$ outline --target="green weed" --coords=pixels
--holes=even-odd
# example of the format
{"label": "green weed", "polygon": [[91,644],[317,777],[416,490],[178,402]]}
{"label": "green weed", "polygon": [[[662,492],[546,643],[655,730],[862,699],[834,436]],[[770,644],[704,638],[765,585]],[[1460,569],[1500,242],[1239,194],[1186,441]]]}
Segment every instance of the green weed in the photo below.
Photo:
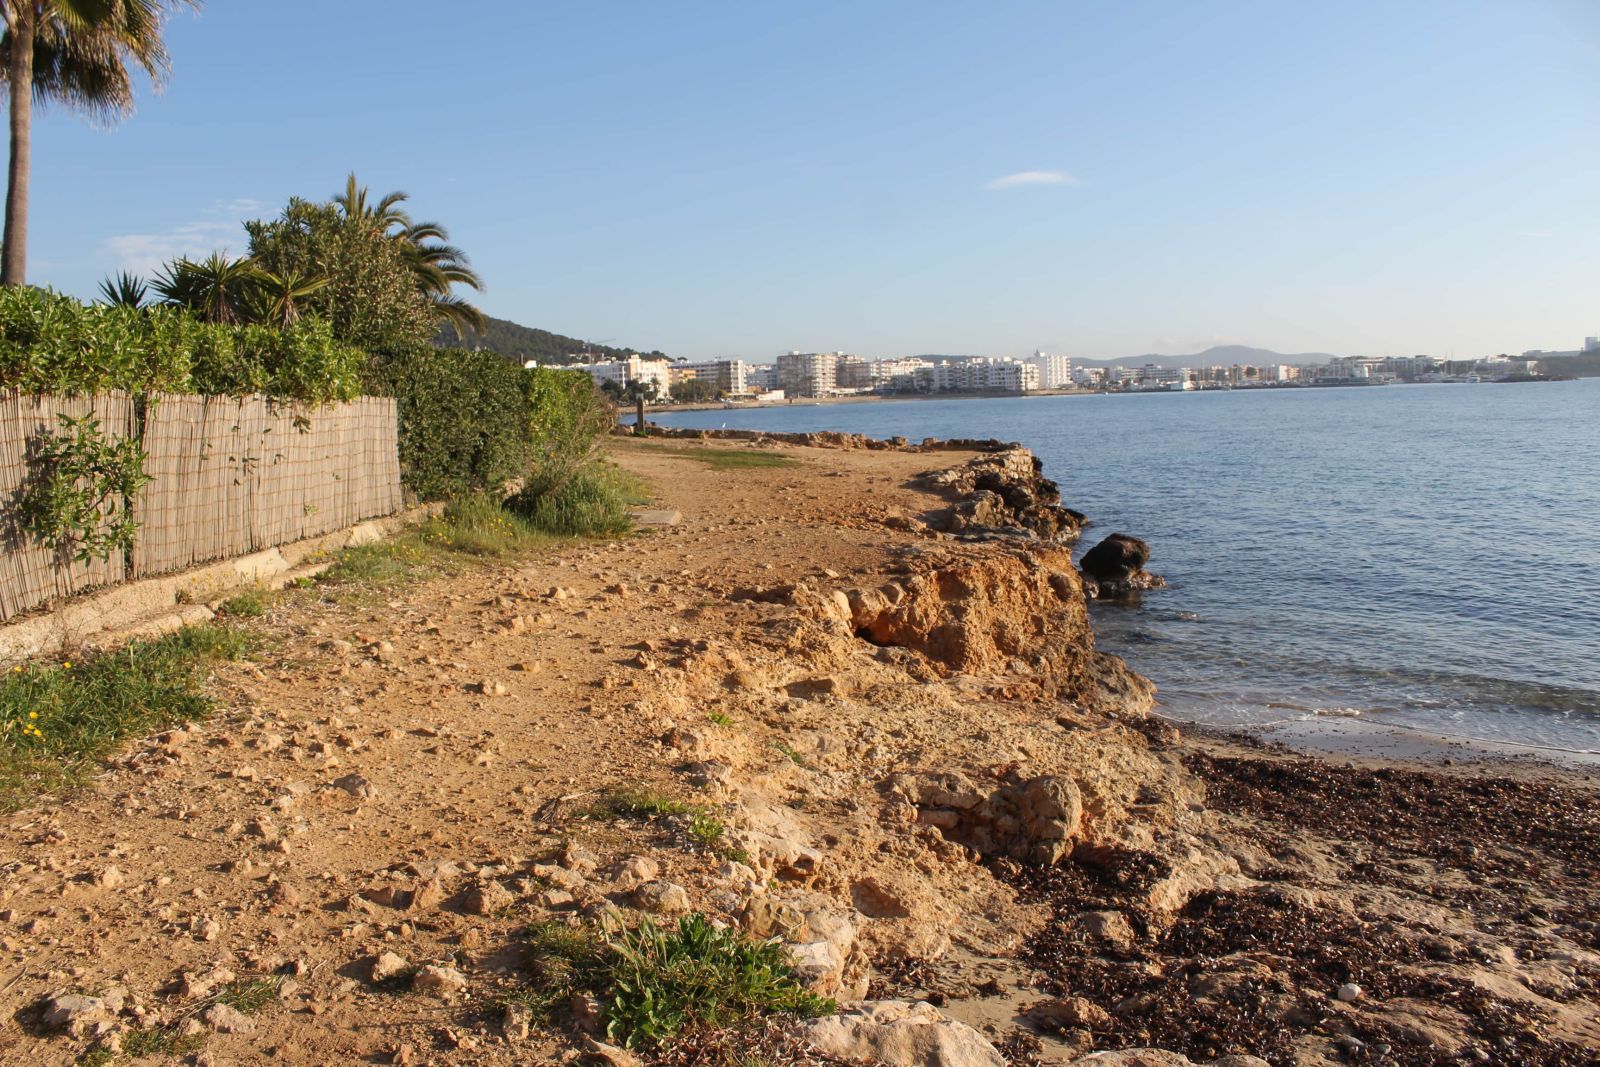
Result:
{"label": "green weed", "polygon": [[20,663],[0,676],[0,809],[15,808],[39,795],[81,782],[119,742],[210,715],[212,702],[202,689],[208,669],[218,662],[242,658],[257,647],[257,639],[242,629],[207,623],[82,660]]}
{"label": "green weed", "polygon": [[222,603],[219,608],[221,614],[236,618],[257,618],[263,616],[274,599],[273,591],[261,586],[255,586],[236,595]]}
{"label": "green weed", "polygon": [[722,710],[718,709],[707,712],[707,720],[716,725],[727,727],[733,726],[735,721],[732,717]]}
{"label": "green weed", "polygon": [[781,740],[775,740],[771,743],[773,748],[797,766],[804,768],[808,765],[804,757],[789,744]]}
{"label": "green weed", "polygon": [[811,994],[796,976],[785,950],[777,943],[753,940],[737,929],[716,927],[698,912],[679,920],[676,929],[661,928],[646,920],[611,943],[609,986],[604,995],[608,1036],[634,1048],[656,1048],[691,1026],[724,1027],[773,1012],[815,1017],[835,1011],[834,1001]]}
{"label": "green weed", "polygon": [[752,939],[739,930],[718,928],[697,912],[680,920],[674,927],[659,927],[646,918],[637,928],[607,938],[592,927],[568,928],[552,922],[538,925],[528,931],[529,986],[511,999],[543,1021],[550,1022],[577,993],[594,995],[603,1007],[608,1038],[633,1048],[657,1048],[687,1030],[737,1025],[767,1014],[823,1015],[836,1009],[833,1001],[810,994],[796,975],[782,945]]}

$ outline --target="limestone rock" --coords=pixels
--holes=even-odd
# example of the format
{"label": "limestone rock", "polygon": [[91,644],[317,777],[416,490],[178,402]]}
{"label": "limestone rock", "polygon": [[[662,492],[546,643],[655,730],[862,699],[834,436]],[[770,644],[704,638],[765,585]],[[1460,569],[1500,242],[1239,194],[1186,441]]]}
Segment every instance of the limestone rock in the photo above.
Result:
{"label": "limestone rock", "polygon": [[638,887],[631,895],[632,902],[642,910],[654,914],[670,916],[686,914],[692,907],[687,891],[681,886],[668,881],[652,881]]}
{"label": "limestone rock", "polygon": [[1109,1012],[1085,998],[1077,996],[1044,999],[1030,1007],[1027,1012],[1028,1018],[1040,1027],[1050,1030],[1060,1030],[1078,1028],[1093,1030],[1108,1030],[1113,1021]]}
{"label": "limestone rock", "polygon": [[837,1015],[809,1021],[797,1027],[799,1035],[818,1052],[850,1062],[880,1063],[888,1067],[1004,1067],[1006,1061],[988,1040],[971,1027],[947,1017],[927,1002],[870,1001]]}
{"label": "limestone rock", "polygon": [[1154,1048],[1135,1048],[1093,1053],[1074,1061],[1071,1067],[1197,1067],[1185,1055]]}
{"label": "limestone rock", "polygon": [[372,983],[382,983],[403,973],[411,966],[406,959],[391,951],[384,951],[374,959],[371,969],[370,975]]}
{"label": "limestone rock", "polygon": [[468,893],[464,902],[464,907],[469,913],[487,917],[515,902],[515,897],[497,881],[488,879],[478,883]]}
{"label": "limestone rock", "polygon": [[202,1015],[202,1019],[213,1031],[220,1033],[248,1033],[255,1029],[255,1023],[233,1007],[226,1004],[219,1003],[211,1006]]}
{"label": "limestone rock", "polygon": [[80,994],[58,994],[45,1001],[42,1023],[47,1030],[63,1030],[75,1037],[96,1034],[110,1029],[125,1000],[125,992],[119,988],[100,997]]}
{"label": "limestone rock", "polygon": [[413,978],[412,987],[414,992],[446,999],[466,989],[468,983],[465,976],[453,967],[430,965],[421,968]]}

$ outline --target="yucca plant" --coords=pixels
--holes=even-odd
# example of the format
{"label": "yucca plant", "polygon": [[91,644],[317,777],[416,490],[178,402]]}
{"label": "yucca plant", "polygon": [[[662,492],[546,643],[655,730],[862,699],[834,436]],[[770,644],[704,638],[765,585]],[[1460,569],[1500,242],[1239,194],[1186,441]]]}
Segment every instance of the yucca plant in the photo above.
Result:
{"label": "yucca plant", "polygon": [[133,308],[143,307],[148,294],[148,287],[142,279],[128,271],[123,271],[102,280],[99,288],[103,301],[111,306]]}

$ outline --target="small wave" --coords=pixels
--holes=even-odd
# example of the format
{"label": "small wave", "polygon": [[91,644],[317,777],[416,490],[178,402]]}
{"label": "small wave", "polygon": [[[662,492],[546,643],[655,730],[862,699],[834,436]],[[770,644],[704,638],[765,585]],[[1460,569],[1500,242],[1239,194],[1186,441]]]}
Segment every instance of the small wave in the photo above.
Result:
{"label": "small wave", "polygon": [[1328,708],[1311,708],[1312,713],[1317,716],[1333,718],[1353,718],[1360,717],[1363,713],[1362,709],[1351,707],[1332,707]]}

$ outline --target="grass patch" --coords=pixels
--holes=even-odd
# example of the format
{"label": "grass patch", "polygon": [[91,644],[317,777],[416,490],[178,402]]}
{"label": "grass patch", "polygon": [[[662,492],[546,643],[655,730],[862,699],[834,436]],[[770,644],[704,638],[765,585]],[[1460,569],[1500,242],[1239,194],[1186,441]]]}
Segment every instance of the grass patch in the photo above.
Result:
{"label": "grass patch", "polygon": [[255,586],[236,595],[223,602],[219,607],[220,614],[234,618],[260,618],[275,600],[274,592],[262,586]]}
{"label": "grass patch", "polygon": [[122,1034],[122,1055],[130,1059],[156,1056],[170,1058],[175,1058],[201,1050],[205,1043],[205,1034],[184,1035],[176,1025],[168,1027],[158,1026],[134,1028]]}
{"label": "grass patch", "polygon": [[674,927],[659,927],[646,918],[637,928],[607,938],[591,928],[568,928],[547,922],[529,930],[528,955],[532,982],[519,1001],[548,1022],[577,993],[591,993],[602,1004],[608,1037],[630,1048],[657,1049],[688,1030],[736,1025],[767,1015],[780,1013],[811,1017],[835,1011],[834,1001],[809,993],[794,972],[786,950],[778,943],[754,940],[738,930],[718,928],[697,912],[680,920]]}
{"label": "grass patch", "polygon": [[409,531],[382,542],[345,548],[320,578],[321,584],[348,587],[347,595],[359,599],[361,590],[381,592],[429,574],[454,572],[476,561],[525,557],[571,538],[617,536],[632,529],[628,507],[647,500],[642,483],[611,465],[592,464],[559,489],[545,494],[522,493],[502,503],[485,494],[473,494],[449,503],[442,512]]}
{"label": "grass patch", "polygon": [[731,449],[653,444],[637,444],[632,447],[663,455],[696,460],[715,470],[730,470],[791,467],[798,465],[799,460],[779,452],[750,449]]}
{"label": "grass patch", "polygon": [[241,658],[257,647],[257,638],[242,629],[206,623],[79,661],[33,662],[15,666],[0,676],[0,809],[13,809],[42,794],[83,781],[121,741],[208,716],[214,706],[202,687],[210,667],[219,662]]}
{"label": "grass patch", "polygon": [[236,980],[226,985],[215,997],[216,1002],[229,1006],[246,1015],[255,1013],[277,998],[281,979],[266,976]]}
{"label": "grass patch", "polygon": [[508,501],[506,506],[520,516],[533,528],[555,536],[617,536],[633,529],[628,507],[647,502],[649,498],[642,481],[610,464],[593,464],[556,489],[546,492],[525,491]]}
{"label": "grass patch", "polygon": [[735,720],[728,714],[720,709],[716,709],[707,713],[707,720],[716,725],[726,727],[730,727],[735,724]]}

